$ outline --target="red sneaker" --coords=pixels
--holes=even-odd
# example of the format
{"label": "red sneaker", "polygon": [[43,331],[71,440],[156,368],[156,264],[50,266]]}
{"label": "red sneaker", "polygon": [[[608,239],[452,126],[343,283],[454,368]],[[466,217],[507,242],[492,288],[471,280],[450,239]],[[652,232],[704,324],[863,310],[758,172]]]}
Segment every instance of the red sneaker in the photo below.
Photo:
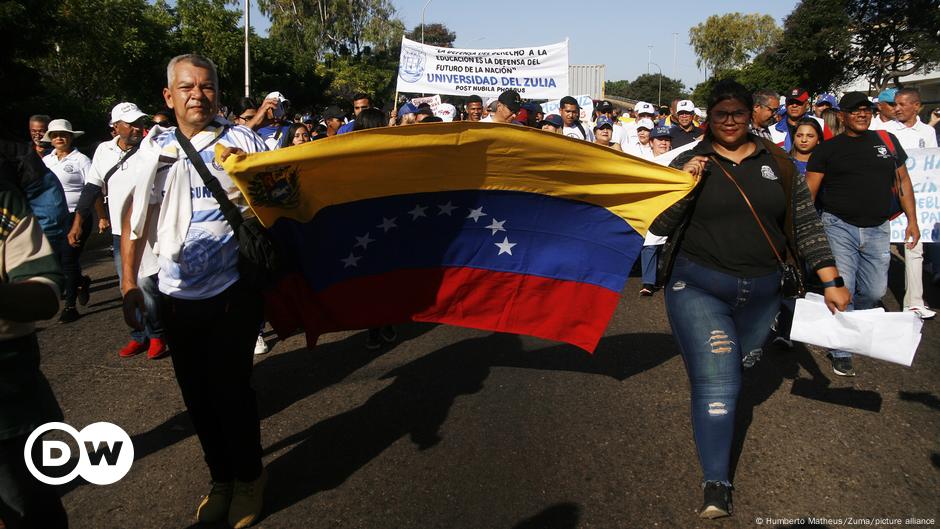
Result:
{"label": "red sneaker", "polygon": [[148,359],[153,360],[162,358],[168,354],[168,351],[166,343],[163,339],[157,338],[151,338],[149,342]]}
{"label": "red sneaker", "polygon": [[134,356],[142,352],[147,349],[147,344],[132,339],[132,340],[119,351],[119,357],[126,358]]}

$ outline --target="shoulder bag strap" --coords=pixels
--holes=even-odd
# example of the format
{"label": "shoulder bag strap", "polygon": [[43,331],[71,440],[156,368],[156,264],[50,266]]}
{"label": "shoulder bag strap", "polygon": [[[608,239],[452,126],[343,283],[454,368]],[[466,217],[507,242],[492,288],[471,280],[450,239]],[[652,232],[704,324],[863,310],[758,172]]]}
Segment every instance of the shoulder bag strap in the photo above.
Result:
{"label": "shoulder bag strap", "polygon": [[218,179],[211,174],[204,162],[189,140],[181,132],[178,127],[175,132],[176,139],[197,171],[200,175],[204,183],[219,204],[224,217],[233,229],[237,231],[243,220],[240,210],[229,200]]}
{"label": "shoulder bag strap", "polygon": [[103,178],[105,186],[109,180],[118,169],[131,157],[137,152],[139,148],[139,144],[133,147],[122,156],[116,164],[107,171]]}
{"label": "shoulder bag strap", "polygon": [[783,266],[784,262],[775,246],[774,245],[768,233],[743,189],[739,185],[734,178],[717,160],[714,156],[709,156],[709,158],[725,175],[733,184],[737,189],[746,203],[765,238],[772,250],[779,263]]}
{"label": "shoulder bag strap", "polygon": [[[874,132],[876,132],[893,157],[897,160],[897,152],[894,144],[888,132],[884,130],[879,129]],[[898,198],[903,197],[903,189],[901,185],[901,180],[899,172],[899,168],[896,167],[894,172],[895,180],[895,185],[897,190]]]}

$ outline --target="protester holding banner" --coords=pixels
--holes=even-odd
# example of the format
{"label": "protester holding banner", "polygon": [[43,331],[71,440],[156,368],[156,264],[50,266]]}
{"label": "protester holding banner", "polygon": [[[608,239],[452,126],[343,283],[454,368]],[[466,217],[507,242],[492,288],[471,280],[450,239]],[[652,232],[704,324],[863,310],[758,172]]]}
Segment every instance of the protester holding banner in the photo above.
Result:
{"label": "protester holding banner", "polygon": [[842,286],[823,230],[813,208],[809,190],[800,179],[786,154],[767,140],[748,134],[753,104],[751,93],[735,81],[717,82],[708,100],[709,125],[702,141],[696,147],[676,158],[671,166],[683,168],[699,181],[694,191],[665,212],[650,226],[650,234],[669,236],[660,261],[659,283],[664,285],[668,319],[686,365],[691,387],[692,424],[704,477],[704,502],[699,514],[702,518],[716,518],[732,514],[731,487],[729,468],[737,401],[741,386],[742,370],[757,361],[781,300],[781,255],[801,256],[826,284],[826,300],[831,310],[843,310],[850,300],[849,291]]}

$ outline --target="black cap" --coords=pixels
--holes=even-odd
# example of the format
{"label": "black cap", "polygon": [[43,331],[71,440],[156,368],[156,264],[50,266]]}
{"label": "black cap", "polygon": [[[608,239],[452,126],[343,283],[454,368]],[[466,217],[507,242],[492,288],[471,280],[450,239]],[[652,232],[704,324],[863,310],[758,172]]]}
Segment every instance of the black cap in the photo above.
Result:
{"label": "black cap", "polygon": [[498,101],[509,108],[513,113],[518,113],[522,105],[521,95],[514,90],[506,90],[498,96]]}
{"label": "black cap", "polygon": [[421,123],[443,122],[443,119],[432,115],[432,116],[426,118],[421,121]]}
{"label": "black cap", "polygon": [[840,109],[847,112],[851,111],[863,106],[871,106],[871,103],[866,94],[857,91],[855,92],[848,92],[840,99],[839,104]]}
{"label": "black cap", "polygon": [[421,115],[432,116],[434,115],[432,110],[429,105],[428,107],[419,107],[418,111],[416,113],[417,115]]}
{"label": "black cap", "polygon": [[597,111],[602,113],[613,112],[613,105],[608,101],[604,100],[599,103],[596,108]]}
{"label": "black cap", "polygon": [[338,119],[344,119],[345,115],[343,111],[337,106],[333,105],[326,108],[322,115],[323,119],[337,118]]}

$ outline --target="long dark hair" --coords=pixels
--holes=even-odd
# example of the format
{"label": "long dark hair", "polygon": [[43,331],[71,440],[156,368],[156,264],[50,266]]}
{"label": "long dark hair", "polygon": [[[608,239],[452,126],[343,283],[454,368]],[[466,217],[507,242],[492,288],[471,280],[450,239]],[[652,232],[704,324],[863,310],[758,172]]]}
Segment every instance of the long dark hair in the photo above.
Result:
{"label": "long dark hair", "polygon": [[[818,143],[822,143],[824,141],[824,137],[823,128],[817,120],[810,117],[804,117],[797,123],[794,130],[798,130],[800,126],[806,125],[812,127],[816,131],[818,138]],[[791,155],[795,150],[796,148],[794,140],[790,153]]]}
{"label": "long dark hair", "polygon": [[[306,131],[307,130],[305,125],[301,123],[292,123],[289,127],[286,136],[282,145],[286,147],[293,145],[294,136],[298,130],[302,129]],[[310,136],[309,131],[307,131],[308,138]]]}
{"label": "long dark hair", "polygon": [[375,108],[369,108],[361,111],[355,120],[353,131],[365,130],[366,129],[383,127],[387,125],[388,119],[383,111]]}

